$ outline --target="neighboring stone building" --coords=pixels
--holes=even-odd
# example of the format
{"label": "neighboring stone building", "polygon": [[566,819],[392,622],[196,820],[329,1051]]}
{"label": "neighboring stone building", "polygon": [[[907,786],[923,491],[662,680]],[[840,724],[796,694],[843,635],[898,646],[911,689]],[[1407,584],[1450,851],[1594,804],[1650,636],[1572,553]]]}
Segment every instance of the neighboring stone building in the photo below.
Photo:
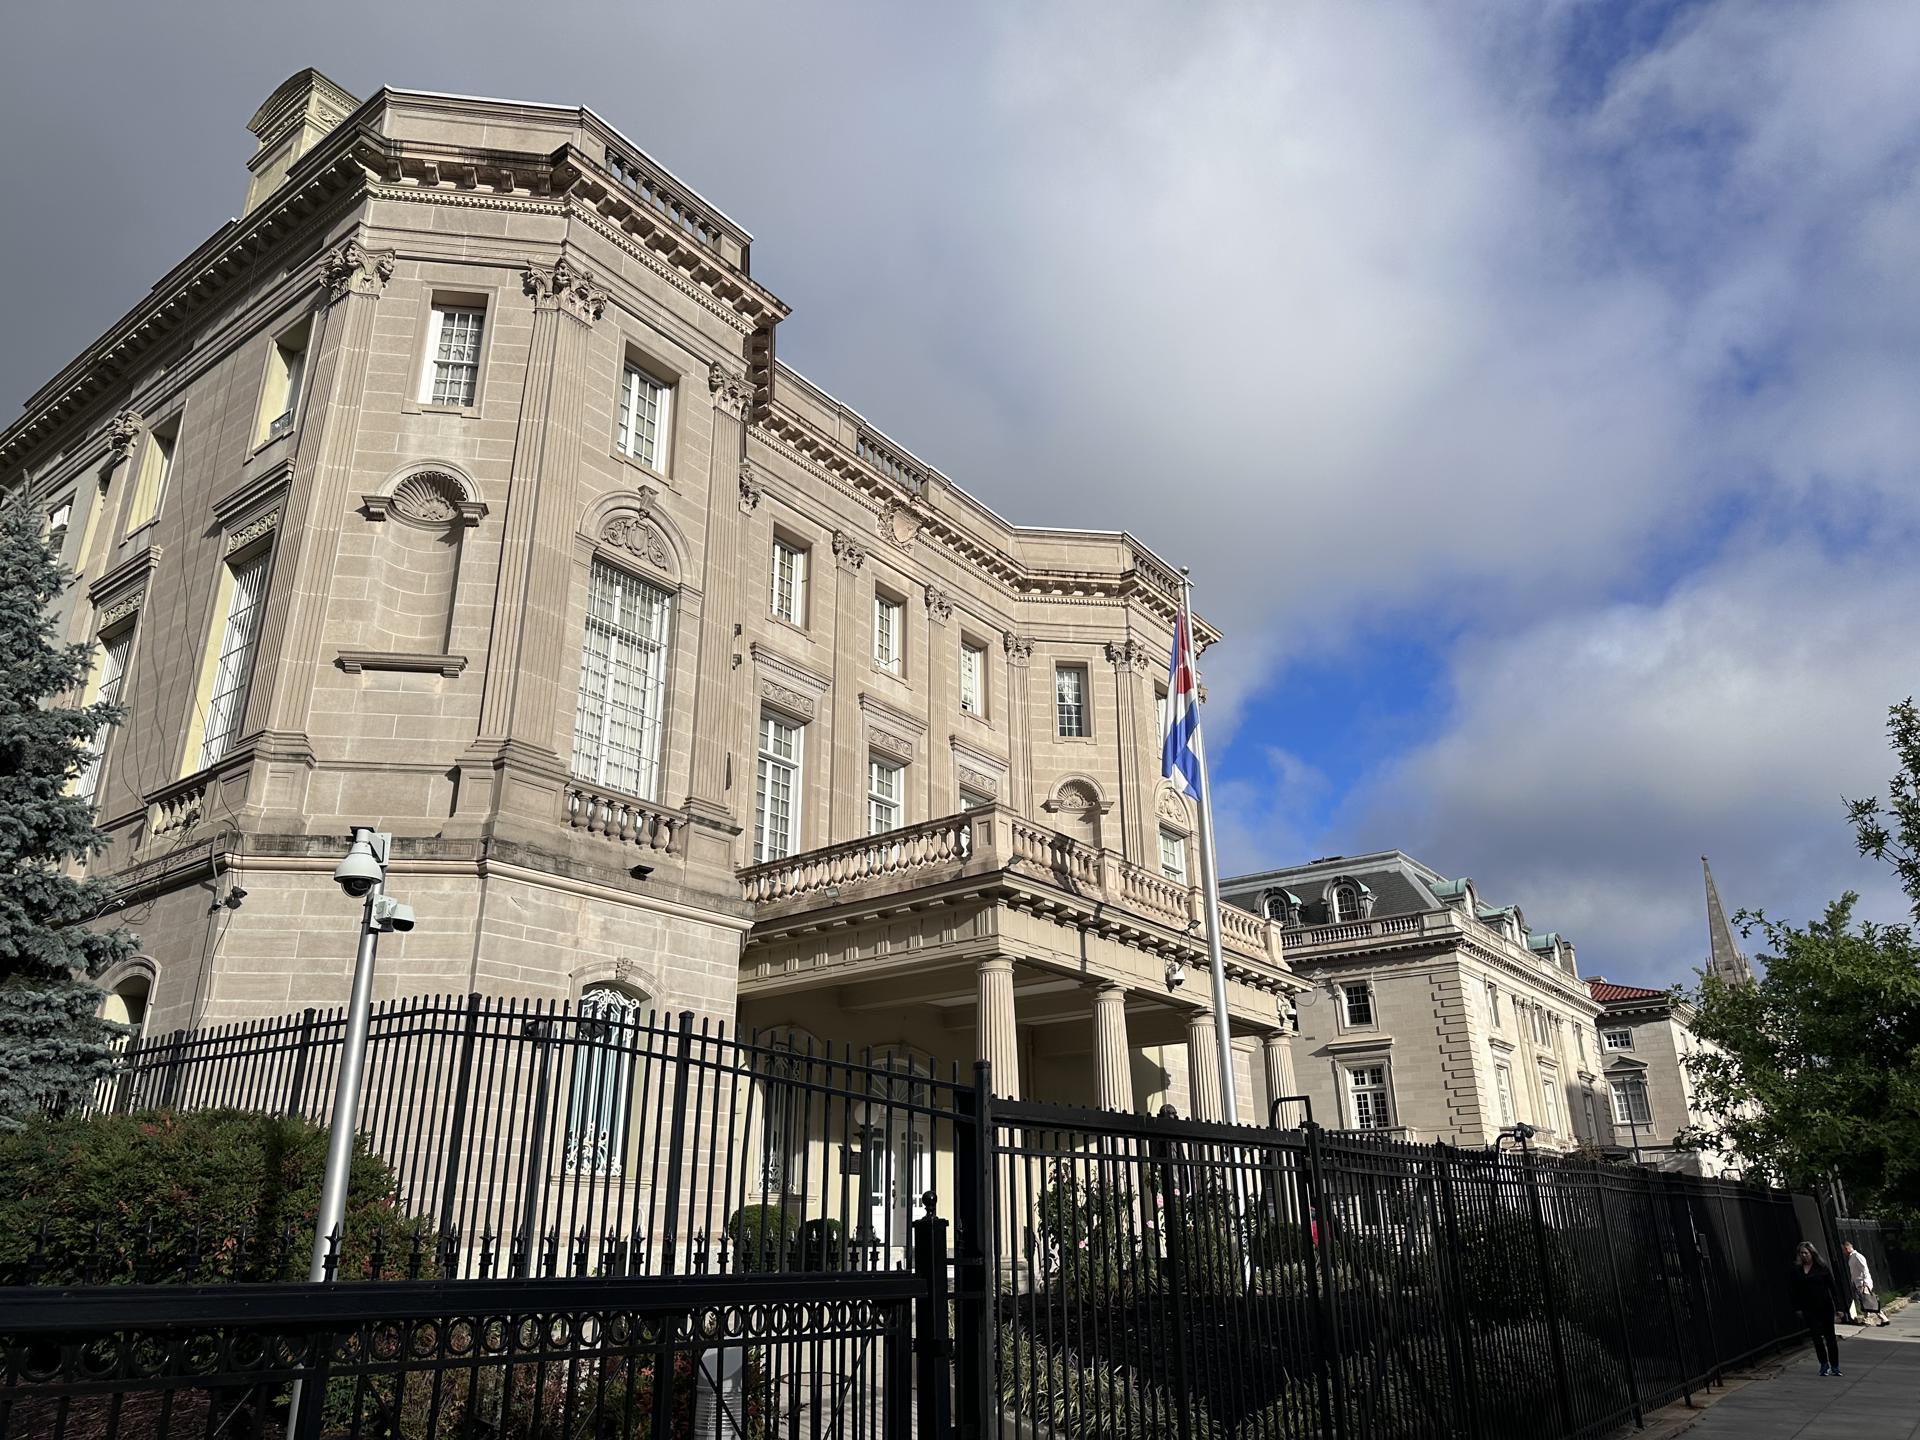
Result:
{"label": "neighboring stone building", "polygon": [[1470,879],[1450,879],[1399,850],[1338,858],[1226,880],[1224,898],[1283,926],[1288,963],[1311,988],[1298,998],[1298,1033],[1292,1050],[1298,1085],[1323,1124],[1468,1145],[1493,1144],[1502,1129],[1522,1120],[1538,1129],[1536,1144],[1549,1150],[1612,1142],[1594,1018],[1601,1010],[1578,975],[1573,945],[1554,933],[1530,932],[1519,907],[1485,904]]}
{"label": "neighboring stone building", "polygon": [[1614,984],[1594,976],[1587,981],[1594,999],[1604,1007],[1598,1025],[1616,1143],[1637,1161],[1656,1168],[1714,1176],[1738,1167],[1738,1161],[1730,1155],[1682,1150],[1675,1144],[1676,1136],[1703,1118],[1694,1104],[1694,1083],[1685,1065],[1688,1057],[1708,1047],[1691,1034],[1693,1007],[1670,991]]}
{"label": "neighboring stone building", "polygon": [[[751,236],[588,109],[384,90],[363,102],[305,70],[261,106],[245,216],[222,226],[37,394],[0,438],[0,479],[61,520],[63,555],[80,576],[62,623],[101,651],[89,694],[115,693],[132,708],[84,783],[113,845],[96,867],[118,878],[142,956],[107,979],[118,1012],[160,1031],[345,1001],[357,913],[328,877],[355,823],[394,833],[393,889],[417,910],[418,929],[382,942],[377,995],[467,991],[697,1012],[875,1050],[916,1067],[991,1058],[1001,1091],[1130,1108],[1220,1109],[1210,1064],[1190,1090],[1187,1053],[1213,1054],[1205,983],[1170,990],[1168,970],[1201,965],[1187,806],[1158,780],[1155,680],[1165,673],[1179,576],[1128,534],[1013,526],[774,357],[784,304],[751,275]],[[1245,1102],[1255,1108],[1286,1067],[1281,926],[1235,912],[1226,939]]]}

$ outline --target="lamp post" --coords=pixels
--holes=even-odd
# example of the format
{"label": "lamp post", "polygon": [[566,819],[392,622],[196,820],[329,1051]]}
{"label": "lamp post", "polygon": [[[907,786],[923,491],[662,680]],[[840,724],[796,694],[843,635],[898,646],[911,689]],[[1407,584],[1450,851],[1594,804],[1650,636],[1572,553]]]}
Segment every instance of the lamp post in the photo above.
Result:
{"label": "lamp post", "polygon": [[[365,827],[354,827],[350,849],[332,876],[350,898],[364,898],[342,1055],[330,1125],[329,1142],[308,1277],[311,1283],[327,1283],[337,1265],[336,1243],[344,1240],[343,1224],[370,1021],[371,985],[379,935],[390,931],[409,932],[416,922],[411,907],[384,894],[391,835]],[[294,1434],[317,1434],[319,1387],[306,1396],[304,1380],[293,1382],[289,1412]],[[315,1414],[304,1414],[303,1398],[312,1402]]]}

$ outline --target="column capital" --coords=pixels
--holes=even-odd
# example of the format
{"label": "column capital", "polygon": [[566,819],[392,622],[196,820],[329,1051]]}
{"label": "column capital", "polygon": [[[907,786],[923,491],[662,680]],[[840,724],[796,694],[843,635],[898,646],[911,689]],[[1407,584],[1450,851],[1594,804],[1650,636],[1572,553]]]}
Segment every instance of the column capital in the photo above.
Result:
{"label": "column capital", "polygon": [[116,463],[125,459],[146,429],[144,418],[133,409],[127,408],[118,412],[106,427],[105,433],[111,455]]}
{"label": "column capital", "polygon": [[551,267],[528,261],[523,272],[523,283],[527,294],[534,298],[536,309],[560,309],[584,324],[591,325],[601,317],[609,301],[608,291],[594,280],[591,273],[574,265],[563,254]]}
{"label": "column capital", "polygon": [[929,584],[925,589],[924,599],[929,621],[938,624],[945,624],[951,619],[955,603],[952,595],[937,586]]}
{"label": "column capital", "polygon": [[1107,660],[1118,670],[1133,670],[1142,674],[1148,669],[1150,657],[1144,645],[1136,639],[1130,637],[1120,641],[1108,641],[1104,647]]}
{"label": "column capital", "polygon": [[340,300],[349,295],[362,295],[377,299],[383,291],[395,268],[397,256],[394,250],[369,250],[356,238],[349,238],[328,252],[323,265],[323,275],[331,302]]}
{"label": "column capital", "polygon": [[1033,637],[1016,635],[1006,631],[1003,635],[1003,648],[1011,664],[1017,667],[1026,667],[1030,663],[1035,641]]}
{"label": "column capital", "polygon": [[708,380],[710,395],[716,408],[736,418],[744,416],[752,398],[752,389],[745,377],[716,360],[709,363]]}
{"label": "column capital", "polygon": [[867,556],[867,551],[845,532],[836,530],[832,537],[832,551],[837,561],[844,567],[850,570],[857,571],[862,567]]}

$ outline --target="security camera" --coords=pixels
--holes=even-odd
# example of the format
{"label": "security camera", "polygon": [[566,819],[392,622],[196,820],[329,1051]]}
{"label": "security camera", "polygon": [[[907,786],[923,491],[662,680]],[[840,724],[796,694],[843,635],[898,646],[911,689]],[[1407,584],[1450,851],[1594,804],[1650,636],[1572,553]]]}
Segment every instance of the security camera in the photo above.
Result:
{"label": "security camera", "polygon": [[1165,984],[1168,992],[1175,992],[1182,988],[1186,982],[1186,974],[1185,965],[1177,960],[1171,960],[1166,963],[1165,974]]}
{"label": "security camera", "polygon": [[381,930],[405,933],[415,928],[415,915],[411,905],[384,896],[375,906],[374,922]]}
{"label": "security camera", "polygon": [[356,827],[349,852],[336,867],[333,877],[347,895],[354,898],[365,897],[384,877],[385,837],[370,829]]}

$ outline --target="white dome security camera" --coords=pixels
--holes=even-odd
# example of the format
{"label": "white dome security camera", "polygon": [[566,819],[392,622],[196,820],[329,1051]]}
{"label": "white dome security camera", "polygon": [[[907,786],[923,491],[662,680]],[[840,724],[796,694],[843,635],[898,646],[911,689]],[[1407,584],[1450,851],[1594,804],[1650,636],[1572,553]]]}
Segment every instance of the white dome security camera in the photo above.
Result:
{"label": "white dome security camera", "polygon": [[405,902],[383,897],[377,904],[375,912],[375,923],[384,931],[404,933],[414,929],[416,923],[413,908]]}
{"label": "white dome security camera", "polygon": [[335,869],[333,877],[347,895],[354,898],[365,897],[384,877],[384,870],[370,843],[371,831],[356,829],[351,848]]}
{"label": "white dome security camera", "polygon": [[1165,973],[1165,983],[1167,990],[1171,993],[1179,990],[1186,982],[1186,966],[1178,960],[1171,960],[1167,962]]}

